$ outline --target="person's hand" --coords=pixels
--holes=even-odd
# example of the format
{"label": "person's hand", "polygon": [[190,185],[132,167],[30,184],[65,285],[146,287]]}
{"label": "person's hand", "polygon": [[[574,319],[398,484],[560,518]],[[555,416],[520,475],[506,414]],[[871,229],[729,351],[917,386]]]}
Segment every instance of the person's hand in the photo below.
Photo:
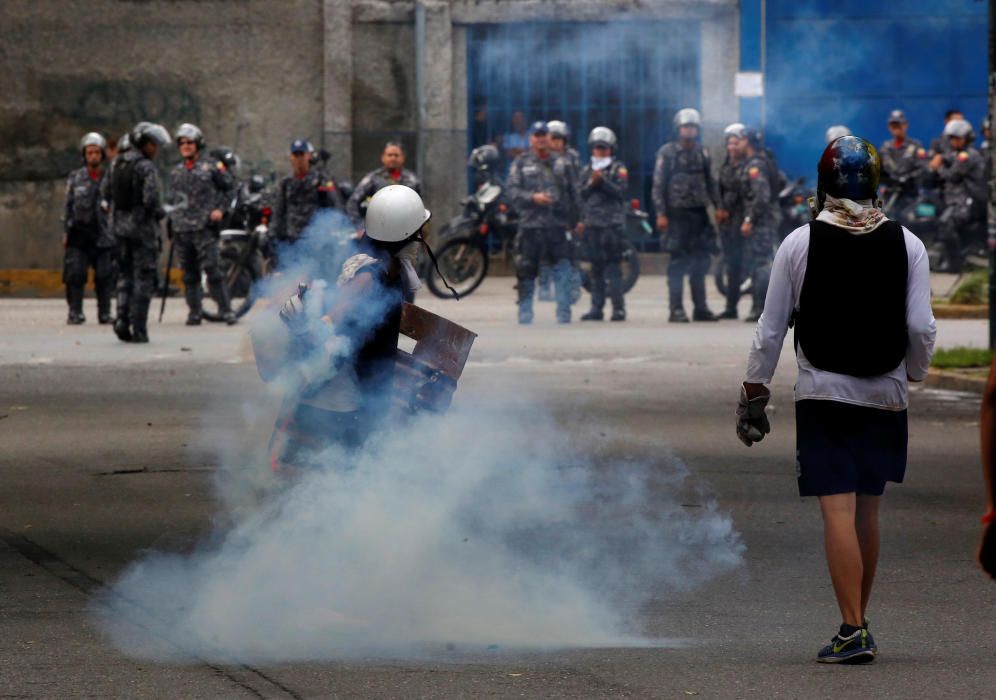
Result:
{"label": "person's hand", "polygon": [[306,315],[304,301],[304,297],[309,287],[305,284],[300,284],[297,293],[290,297],[282,306],[279,313],[281,319],[292,331],[300,333],[306,328]]}
{"label": "person's hand", "polygon": [[765,412],[766,406],[770,398],[770,391],[762,385],[745,383],[741,386],[739,399],[736,412],[737,418],[736,428],[737,436],[746,446],[750,447],[753,443],[761,441],[771,430],[770,424]]}
{"label": "person's hand", "polygon": [[730,216],[729,211],[725,209],[721,208],[717,208],[715,212],[715,218],[717,224],[724,224],[729,220]]}
{"label": "person's hand", "polygon": [[666,232],[669,224],[668,217],[664,215],[658,215],[656,219],[656,225],[658,230],[662,232]]}
{"label": "person's hand", "polygon": [[223,217],[223,212],[219,209],[215,209],[210,212],[209,217],[211,221],[216,223],[220,221]]}
{"label": "person's hand", "polygon": [[991,522],[983,525],[982,536],[977,556],[977,560],[980,566],[992,579],[996,580],[996,524]]}
{"label": "person's hand", "polygon": [[751,235],[753,228],[752,222],[748,221],[744,221],[740,228],[741,235],[744,237],[748,237]]}
{"label": "person's hand", "polygon": [[550,206],[553,202],[553,200],[549,193],[544,192],[540,192],[532,195],[532,201],[536,204],[543,206]]}
{"label": "person's hand", "polygon": [[943,164],[944,159],[943,154],[937,153],[939,154],[935,154],[929,163],[929,168],[933,170],[938,170]]}
{"label": "person's hand", "polygon": [[604,178],[602,170],[593,170],[591,177],[591,183],[596,184],[600,183]]}

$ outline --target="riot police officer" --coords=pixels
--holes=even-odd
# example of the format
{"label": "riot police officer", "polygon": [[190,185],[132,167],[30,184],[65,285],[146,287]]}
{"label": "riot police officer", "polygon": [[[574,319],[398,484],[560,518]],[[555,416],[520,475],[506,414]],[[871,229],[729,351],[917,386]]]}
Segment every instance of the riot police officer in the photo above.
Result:
{"label": "riot police officer", "polygon": [[771,272],[777,229],[779,220],[777,207],[772,195],[770,166],[754,131],[740,140],[738,145],[743,163],[739,170],[739,195],[742,205],[742,218],[738,232],[744,239],[744,265],[753,279],[753,301],[751,310],[745,321],[756,322],[762,313]]}
{"label": "riot police officer", "polygon": [[918,181],[926,163],[926,150],[918,140],[908,137],[908,122],[904,111],[896,109],[890,113],[887,126],[892,138],[884,142],[879,149],[882,164],[881,183],[897,194],[887,214],[895,219],[911,204],[915,201],[918,195]]}
{"label": "riot police officer", "polygon": [[675,115],[673,125],[677,140],[666,143],[658,151],[655,164],[652,193],[657,216],[657,229],[667,234],[666,249],[671,255],[668,270],[670,322],[689,322],[682,301],[684,278],[689,277],[694,310],[693,319],[697,321],[714,321],[718,318],[710,311],[706,303],[705,278],[710,265],[710,254],[717,251],[714,231],[708,217],[706,206],[717,201],[708,151],[698,143],[701,118],[697,110],[685,107]]}
{"label": "riot police officer", "polygon": [[622,321],[626,319],[621,266],[625,228],[624,198],[628,182],[627,167],[615,157],[617,142],[616,135],[608,127],[598,126],[591,131],[588,140],[591,156],[590,162],[580,173],[580,195],[582,202],[582,217],[584,241],[587,246],[591,263],[591,310],[580,318],[584,321],[603,320],[603,309],[607,292],[612,305],[611,321]]}
{"label": "riot police officer", "polygon": [[743,204],[740,192],[740,170],[743,163],[743,154],[742,141],[747,139],[747,130],[744,124],[737,122],[728,125],[724,131],[726,157],[719,171],[718,186],[718,205],[716,211],[716,220],[720,230],[724,264],[727,282],[727,297],[726,308],[720,316],[721,319],[738,319],[738,304],[740,297],[740,288],[743,275],[744,239],[739,230],[743,217]]}
{"label": "riot police officer", "polygon": [[389,185],[396,184],[407,186],[421,195],[420,184],[415,173],[403,167],[405,162],[405,155],[400,142],[390,141],[385,144],[381,157],[382,166],[364,176],[352,193],[347,204],[347,212],[354,222],[358,224],[363,220],[364,210],[368,201],[379,190]]}
{"label": "riot police officer", "polygon": [[307,140],[299,139],[292,142],[289,157],[292,168],[292,174],[282,179],[277,186],[271,229],[275,240],[286,245],[294,243],[301,237],[318,208],[331,208],[345,210],[345,203],[334,180],[319,169],[311,167],[315,150]]}
{"label": "riot police officer", "polygon": [[[569,196],[570,205],[568,217],[568,231],[575,231],[581,219],[582,205],[580,195],[580,185],[579,178],[582,167],[580,155],[577,150],[569,145],[571,131],[569,126],[561,120],[549,120],[547,124],[549,135],[550,150],[566,160],[568,168]],[[551,289],[553,279],[552,270],[549,265],[541,262],[539,277],[538,298],[542,301],[550,301],[554,299]],[[580,289],[580,272],[574,275],[578,293]]]}
{"label": "riot police officer", "polygon": [[186,200],[185,205],[170,214],[170,235],[174,237],[182,270],[188,312],[187,325],[201,325],[202,294],[201,273],[205,274],[211,296],[217,304],[220,316],[231,326],[237,320],[230,307],[230,302],[221,267],[218,235],[221,223],[229,208],[229,193],[234,187],[234,179],[223,161],[203,152],[205,146],[202,131],[194,124],[184,123],[175,132],[176,143],[183,160],[168,174],[171,197]]}
{"label": "riot police officer", "polygon": [[113,237],[108,228],[105,212],[100,205],[101,193],[105,175],[102,165],[106,159],[106,141],[100,133],[90,132],[83,137],[80,143],[80,150],[84,165],[70,174],[66,185],[63,246],[65,250],[63,280],[66,287],[66,297],[69,308],[67,323],[73,325],[84,324],[83,301],[88,269],[94,268],[94,282],[98,308],[98,320],[101,325],[111,323],[110,303],[114,281],[113,274]]}
{"label": "riot police officer", "polygon": [[518,156],[511,166],[507,180],[509,197],[519,216],[519,229],[515,243],[515,261],[519,310],[518,319],[520,324],[530,324],[533,319],[533,296],[540,263],[545,260],[553,267],[558,323],[569,323],[571,319],[572,244],[567,235],[569,208],[569,177],[567,161],[554,155],[549,148],[549,131],[545,122],[540,121],[533,124],[530,130],[530,150]]}
{"label": "riot police officer", "polygon": [[[944,129],[942,133],[932,139],[928,151],[928,155],[931,159],[939,153],[948,153],[950,149],[949,139]],[[944,117],[944,125],[946,130],[947,124],[954,120],[964,120],[964,114],[960,109],[954,108],[946,110]]]}
{"label": "riot police officer", "polygon": [[157,262],[160,248],[159,223],[165,216],[161,201],[160,183],[153,160],[162,146],[170,143],[170,136],[162,125],[142,121],[134,127],[129,140],[130,148],[119,157],[113,169],[113,180],[110,187],[113,204],[113,228],[117,249],[119,272],[117,287],[117,317],[114,323],[114,330],[119,339],[126,342],[148,343],[147,317],[157,278]]}
{"label": "riot police officer", "polygon": [[929,166],[940,177],[945,208],[940,218],[941,232],[946,254],[939,271],[959,272],[963,262],[963,249],[966,243],[978,242],[982,246],[982,230],[986,215],[986,199],[985,164],[981,155],[971,144],[975,134],[970,124],[962,119],[952,119],[945,127],[945,135],[948,139],[949,151],[934,154]]}

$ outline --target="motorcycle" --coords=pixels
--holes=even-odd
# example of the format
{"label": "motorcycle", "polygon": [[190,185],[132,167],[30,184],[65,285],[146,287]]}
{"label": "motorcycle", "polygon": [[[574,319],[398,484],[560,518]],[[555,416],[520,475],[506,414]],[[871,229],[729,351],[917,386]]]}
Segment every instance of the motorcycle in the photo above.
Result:
{"label": "motorcycle", "polygon": [[[226,227],[219,233],[220,262],[233,313],[238,317],[244,316],[254,304],[253,289],[256,282],[269,272],[272,261],[271,247],[268,236],[268,223],[273,211],[265,202],[265,179],[259,175],[254,175],[236,189]],[[205,304],[202,314],[206,320],[214,322],[223,321],[222,316],[218,308]],[[205,302],[211,297],[205,294]]]}
{"label": "motorcycle", "polygon": [[[777,195],[780,218],[777,234],[779,244],[796,229],[810,221],[813,216],[807,199],[814,194],[806,185],[806,177],[800,177],[781,189]],[[725,297],[727,293],[729,274],[729,264],[725,257],[725,253],[721,253],[714,267],[714,277],[717,290]],[[753,281],[745,269],[740,286],[740,296],[750,295],[753,291]]]}
{"label": "motorcycle", "polygon": [[433,236],[439,273],[427,259],[422,261],[423,276],[431,293],[441,298],[452,298],[452,294],[443,283],[440,272],[461,297],[470,294],[480,286],[488,272],[490,256],[493,250],[503,250],[509,258],[517,227],[516,217],[504,198],[505,186],[495,177],[486,177],[479,185],[474,193],[461,201],[463,211],[447,223]]}
{"label": "motorcycle", "polygon": [[[626,213],[626,234],[623,246],[621,266],[622,270],[622,287],[624,295],[633,289],[640,275],[639,253],[633,241],[644,239],[654,235],[654,230],[649,221],[649,214],[641,208],[640,199],[631,199],[629,208]],[[591,292],[591,280],[590,275],[591,265],[587,247],[582,238],[577,241],[576,258],[581,276],[581,285],[585,291]]]}

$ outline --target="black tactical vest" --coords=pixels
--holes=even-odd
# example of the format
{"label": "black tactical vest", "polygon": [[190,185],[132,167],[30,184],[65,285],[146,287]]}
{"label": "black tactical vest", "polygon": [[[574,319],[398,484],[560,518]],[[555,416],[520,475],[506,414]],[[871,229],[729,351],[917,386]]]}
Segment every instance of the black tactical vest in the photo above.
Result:
{"label": "black tactical vest", "polygon": [[141,195],[137,190],[135,179],[134,169],[137,159],[121,158],[115,163],[112,175],[111,189],[112,199],[116,211],[128,211],[141,201]]}
{"label": "black tactical vest", "polygon": [[810,237],[806,271],[795,321],[795,341],[812,365],[821,370],[858,377],[868,377],[886,374],[896,369],[904,359],[908,342],[906,315],[908,260],[902,227],[897,222],[887,221],[871,232],[858,235],[815,219],[810,224]]}

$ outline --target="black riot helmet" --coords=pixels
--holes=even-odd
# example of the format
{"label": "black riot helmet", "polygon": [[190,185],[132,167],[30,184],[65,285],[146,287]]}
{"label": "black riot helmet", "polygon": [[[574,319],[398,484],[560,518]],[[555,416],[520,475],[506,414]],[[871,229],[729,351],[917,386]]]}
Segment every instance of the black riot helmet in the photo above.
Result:
{"label": "black riot helmet", "polygon": [[818,165],[818,176],[817,197],[821,209],[827,195],[837,198],[846,198],[856,201],[876,198],[881,168],[881,161],[879,155],[873,145],[865,139],[851,135],[839,137],[826,146]]}
{"label": "black riot helmet", "polygon": [[497,169],[500,163],[500,155],[497,148],[494,145],[488,144],[475,148],[471,153],[468,160],[468,165],[480,171],[493,171]]}

